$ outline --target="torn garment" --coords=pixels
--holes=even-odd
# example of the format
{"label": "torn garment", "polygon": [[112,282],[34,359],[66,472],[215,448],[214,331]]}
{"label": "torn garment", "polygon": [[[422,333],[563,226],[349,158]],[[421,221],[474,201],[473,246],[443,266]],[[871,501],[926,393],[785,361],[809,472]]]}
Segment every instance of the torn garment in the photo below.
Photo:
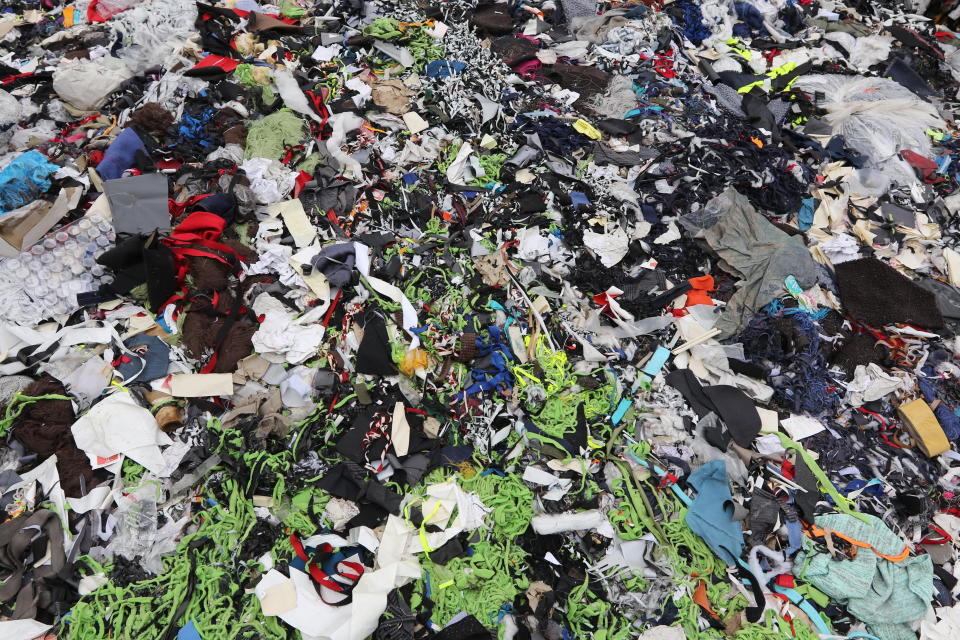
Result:
{"label": "torn garment", "polygon": [[719,256],[725,269],[742,279],[715,326],[721,330],[720,338],[727,338],[742,330],[755,312],[783,292],[785,279],[792,274],[803,289],[811,288],[817,281],[817,266],[800,237],[788,235],[766,220],[750,203],[746,197],[731,188],[708,202],[703,210],[680,218],[680,222],[696,237],[704,240]]}

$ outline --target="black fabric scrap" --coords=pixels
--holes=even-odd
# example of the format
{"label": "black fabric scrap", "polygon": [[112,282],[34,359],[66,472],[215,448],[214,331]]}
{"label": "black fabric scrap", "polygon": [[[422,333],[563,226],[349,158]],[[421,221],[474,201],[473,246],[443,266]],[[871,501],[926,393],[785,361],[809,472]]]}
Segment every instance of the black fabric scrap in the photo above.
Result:
{"label": "black fabric scrap", "polygon": [[741,447],[749,448],[760,431],[761,427],[761,422],[759,414],[753,401],[742,391],[735,387],[727,385],[704,386],[702,391],[716,409],[716,413],[723,421],[735,442]]}
{"label": "black fabric scrap", "polygon": [[364,334],[357,351],[356,364],[357,373],[387,376],[396,374],[397,370],[392,361],[391,345],[384,320],[376,313],[368,313],[364,327]]}
{"label": "black fabric scrap", "polygon": [[881,327],[888,324],[906,323],[929,329],[944,327],[943,318],[937,306],[935,296],[907,278],[888,265],[874,258],[864,258],[837,264],[835,269],[839,290],[839,297],[846,312],[857,320],[874,327]]}

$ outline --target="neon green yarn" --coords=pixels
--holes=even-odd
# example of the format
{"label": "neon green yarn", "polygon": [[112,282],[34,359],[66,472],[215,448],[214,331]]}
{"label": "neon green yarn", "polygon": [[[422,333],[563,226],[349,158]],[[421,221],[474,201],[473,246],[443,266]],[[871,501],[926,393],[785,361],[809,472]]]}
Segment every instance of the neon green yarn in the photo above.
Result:
{"label": "neon green yarn", "polygon": [[483,177],[479,177],[470,182],[471,185],[482,186],[491,182],[498,182],[500,177],[500,173],[507,159],[506,154],[479,154],[477,157],[479,163],[485,174]]}
{"label": "neon green yarn", "polygon": [[[197,514],[194,519],[199,526],[195,533],[183,537],[175,553],[163,558],[165,571],[158,576],[121,587],[110,582],[82,598],[73,607],[58,632],[58,637],[67,640],[98,640],[104,638],[146,638],[149,630],[166,626],[175,609],[185,599],[190,568],[189,545],[197,539],[210,539],[193,552],[197,557],[195,571],[195,588],[184,615],[173,624],[183,624],[192,619],[203,638],[258,638],[279,639],[287,637],[287,631],[276,617],[263,617],[256,599],[245,594],[231,567],[235,562],[235,555],[256,522],[252,504],[241,495],[237,483],[225,478],[222,485],[229,493],[228,505],[217,505]],[[87,559],[91,573],[109,573],[106,569]]]}
{"label": "neon green yarn", "polygon": [[253,65],[246,63],[238,65],[234,70],[233,73],[237,80],[249,86],[262,86],[255,78],[253,74]]}
{"label": "neon green yarn", "polygon": [[636,635],[626,619],[615,614],[611,604],[597,597],[589,588],[589,578],[585,578],[582,584],[572,589],[567,600],[567,619],[575,638],[590,638],[596,640],[626,640]]}
{"label": "neon green yarn", "polygon": [[773,611],[767,610],[764,615],[763,624],[757,623],[745,623],[732,637],[736,640],[780,640],[784,638],[796,638],[796,640],[817,640],[819,636],[814,631],[798,620],[794,620],[792,630],[790,623],[782,618]]}
{"label": "neon green yarn", "polygon": [[299,18],[306,14],[306,10],[294,3],[293,0],[281,0],[279,5],[281,14],[286,17],[295,18]]}
{"label": "neon green yarn", "polygon": [[414,61],[413,67],[415,71],[422,71],[426,64],[434,60],[442,59],[445,55],[445,49],[439,41],[427,32],[427,26],[417,26],[415,27],[407,27],[408,38],[404,43],[413,55]]}
{"label": "neon green yarn", "polygon": [[447,146],[446,155],[437,158],[435,165],[438,171],[442,173],[445,173],[456,157],[463,143],[461,141]]}
{"label": "neon green yarn", "polygon": [[630,501],[626,486],[630,479],[624,478],[618,478],[610,480],[609,485],[612,492],[618,499],[616,505],[607,512],[608,519],[615,528],[618,536],[625,540],[635,540],[643,536],[647,530],[643,525],[640,514]]}
{"label": "neon green yarn", "polygon": [[[435,604],[431,614],[431,620],[441,626],[446,625],[458,612],[465,611],[474,616],[488,627],[496,626],[498,614],[502,606],[513,602],[517,595],[528,587],[529,582],[523,574],[526,552],[508,542],[481,541],[471,545],[473,556],[452,559],[444,565],[435,564],[424,554],[421,558],[421,566],[429,577],[431,588],[430,596]],[[420,580],[420,586],[425,587],[424,580]]]}
{"label": "neon green yarn", "polygon": [[400,21],[393,18],[385,17],[378,17],[369,25],[363,27],[362,31],[365,36],[372,36],[378,39],[389,40],[399,38],[405,34],[399,28]]}
{"label": "neon green yarn", "polygon": [[[445,54],[445,49],[439,41],[427,32],[428,25],[403,23],[393,18],[385,17],[379,17],[362,29],[363,34],[384,40],[392,41],[407,48],[412,55],[414,61],[413,70],[420,71],[430,61],[443,58]],[[396,63],[391,60],[386,65],[392,66]]]}
{"label": "neon green yarn", "polygon": [[494,474],[482,475],[476,474],[468,478],[461,478],[459,483],[464,491],[476,493],[485,506],[494,510],[487,517],[486,521],[493,524],[493,532],[496,536],[511,539],[524,533],[528,528],[533,515],[532,507],[533,501],[533,493],[523,482],[519,474],[511,474],[505,477]]}
{"label": "neon green yarn", "polygon": [[608,384],[594,390],[582,389],[578,391],[570,391],[579,388],[577,377],[569,366],[567,355],[561,351],[554,351],[549,348],[544,337],[540,336],[537,342],[536,353],[536,361],[543,373],[543,380],[535,374],[533,364],[517,365],[512,368],[521,399],[526,400],[532,384],[542,387],[546,395],[546,399],[541,410],[535,414],[535,421],[539,429],[550,436],[560,438],[576,429],[578,407],[583,404],[585,420],[593,420],[609,412],[612,387]]}
{"label": "neon green yarn", "polygon": [[125,486],[129,487],[139,482],[143,474],[146,469],[129,458],[125,458],[122,463],[121,472]]}

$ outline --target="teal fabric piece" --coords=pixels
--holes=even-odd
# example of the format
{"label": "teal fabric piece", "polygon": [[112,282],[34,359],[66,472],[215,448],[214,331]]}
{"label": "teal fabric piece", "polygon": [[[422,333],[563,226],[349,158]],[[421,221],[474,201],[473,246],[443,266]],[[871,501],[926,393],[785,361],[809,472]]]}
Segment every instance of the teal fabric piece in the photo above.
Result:
{"label": "teal fabric piece", "polygon": [[734,503],[730,490],[725,463],[721,460],[714,460],[702,466],[690,475],[688,482],[697,492],[697,497],[690,506],[684,521],[692,531],[702,538],[709,548],[729,566],[735,566],[743,548],[742,522],[733,520],[734,510]]}
{"label": "teal fabric piece", "polygon": [[[933,566],[929,555],[910,557],[900,562],[892,562],[879,556],[872,549],[857,548],[856,558],[849,560],[834,560],[829,554],[816,551],[809,539],[796,559],[794,572],[839,603],[846,606],[851,615],[867,624],[868,631],[882,640],[915,640],[916,634],[910,629],[909,624],[924,617],[933,595]],[[831,514],[817,517],[815,523],[822,529],[841,533],[851,538],[867,543],[884,555],[897,556],[904,550],[904,541],[890,530],[877,518],[868,515],[868,523],[845,514]]]}

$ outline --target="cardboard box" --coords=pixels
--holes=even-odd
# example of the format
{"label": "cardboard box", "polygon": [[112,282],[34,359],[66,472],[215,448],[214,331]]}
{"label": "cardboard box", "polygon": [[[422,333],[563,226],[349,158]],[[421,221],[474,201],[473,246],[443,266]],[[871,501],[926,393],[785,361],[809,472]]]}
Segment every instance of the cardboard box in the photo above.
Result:
{"label": "cardboard box", "polygon": [[0,257],[14,257],[33,246],[41,239],[71,210],[77,206],[85,190],[81,187],[63,188],[53,203],[43,200],[38,200],[30,204],[0,216]]}

